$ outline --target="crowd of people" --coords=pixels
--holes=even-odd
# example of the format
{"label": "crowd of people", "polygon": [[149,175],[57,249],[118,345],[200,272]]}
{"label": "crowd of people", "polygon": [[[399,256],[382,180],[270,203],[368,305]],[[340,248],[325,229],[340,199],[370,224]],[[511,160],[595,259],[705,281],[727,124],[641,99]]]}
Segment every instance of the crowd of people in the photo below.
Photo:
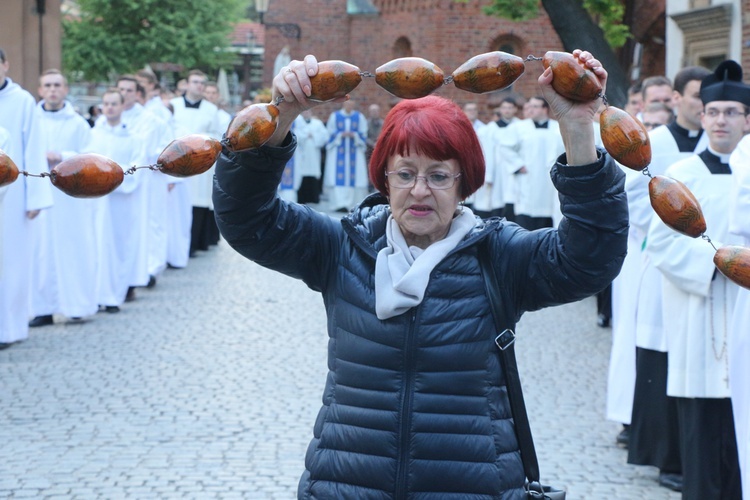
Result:
{"label": "crowd of people", "polygon": [[[606,417],[624,425],[615,441],[627,448],[627,463],[657,467],[660,485],[682,492],[685,499],[750,499],[750,372],[744,360],[750,353],[750,293],[724,278],[713,266],[713,250],[707,242],[677,234],[660,221],[650,206],[646,177],[623,167],[629,217],[627,252],[620,274],[606,287],[599,285],[597,323],[613,327]],[[62,321],[84,321],[95,313],[117,313],[125,302],[135,300],[137,287],[154,287],[165,268],[187,268],[190,258],[218,243],[219,233],[214,212],[214,169],[184,180],[144,169],[128,176],[112,194],[98,199],[74,199],[51,187],[49,182],[23,177],[0,192],[0,349],[27,338],[28,330]],[[0,146],[23,171],[43,173],[78,153],[100,153],[124,167],[152,165],[169,141],[186,134],[201,133],[220,139],[232,118],[222,107],[218,87],[199,70],[190,71],[173,92],[162,88],[155,74],[147,69],[120,76],[85,120],[69,103],[66,77],[52,68],[39,76],[38,101],[7,76],[9,64],[0,48]],[[742,68],[728,60],[715,71],[695,66],[681,69],[672,81],[664,76],[652,76],[630,89],[626,111],[639,119],[649,132],[652,150],[651,175],[664,174],[683,181],[700,201],[713,243],[750,245],[750,136],[750,88],[742,82]],[[427,140],[414,152],[387,141],[388,154],[396,158],[399,176],[379,179],[373,171],[371,157],[392,167],[391,159],[382,156],[383,134],[398,134],[407,113],[418,117],[435,107],[450,115],[450,110],[437,101],[407,111],[404,104],[395,105],[390,125],[379,105],[371,104],[363,115],[354,99],[341,100],[341,107],[324,121],[315,116],[314,105],[291,94],[286,85],[304,86],[303,63],[288,58],[280,63],[273,92],[284,96],[294,118],[272,141],[273,169],[280,169],[275,189],[283,205],[254,208],[289,210],[297,204],[318,204],[323,196],[329,210],[350,215],[370,193],[421,191],[443,196],[443,179],[421,168],[428,152],[445,150]],[[476,102],[465,103],[462,110],[485,164],[479,180],[447,161],[453,179],[473,186],[456,194],[460,210],[483,219],[504,218],[505,223],[539,235],[571,223],[569,192],[560,191],[567,184],[549,173],[566,152],[567,123],[560,121],[558,96],[542,85],[544,92],[526,99],[510,94],[491,107],[492,120],[484,122]],[[422,247],[419,235],[390,229],[386,235],[394,253],[408,255],[396,267],[406,280],[409,267],[447,235]],[[390,312],[372,311],[382,321],[416,305],[403,290],[377,289],[373,296],[396,304]],[[591,115],[594,145],[602,147],[597,112]],[[400,231],[408,231],[413,221],[401,214]],[[394,211],[402,201],[393,196],[385,201]],[[299,275],[315,282],[309,270],[298,269]],[[311,241],[300,239],[309,258]],[[249,201],[260,186],[248,186]],[[256,249],[240,250],[257,260]],[[323,233],[331,229],[312,219]],[[240,190],[245,178],[227,191]],[[294,134],[293,148],[285,132]]]}
{"label": "crowd of people", "polygon": [[[657,467],[660,485],[682,492],[685,499],[750,499],[749,463],[750,457],[750,373],[747,368],[749,333],[747,322],[750,312],[747,291],[724,277],[713,265],[714,248],[701,238],[694,239],[673,231],[656,216],[649,201],[647,178],[626,168],[630,226],[627,255],[622,270],[613,283],[612,350],[609,369],[607,417],[624,425],[616,440],[627,449],[627,461],[631,464]],[[696,66],[681,68],[672,81],[662,76],[648,78],[631,90],[628,110],[648,126],[652,152],[650,174],[670,176],[684,183],[700,203],[708,228],[706,232],[715,245],[748,245],[750,146],[750,87],[743,83],[741,66],[733,61],[724,61],[715,71]]]}
{"label": "crowd of people", "polygon": [[[189,178],[170,177],[155,169],[140,169],[124,176],[122,184],[109,195],[98,198],[73,198],[54,188],[48,180],[23,177],[0,190],[1,255],[0,278],[0,348],[5,349],[28,337],[29,328],[44,327],[58,321],[85,321],[97,313],[118,313],[125,302],[135,300],[137,287],[154,287],[165,268],[187,268],[190,258],[218,243],[219,235],[212,211],[212,170]],[[197,69],[189,72],[184,82],[184,90],[173,93],[161,89],[156,75],[146,68],[117,78],[114,86],[105,90],[87,120],[68,101],[69,84],[60,70],[48,69],[39,76],[38,100],[7,76],[10,63],[0,48],[0,147],[20,168],[32,174],[47,172],[62,162],[82,153],[96,153],[113,160],[123,168],[155,165],[161,152],[173,139],[196,132],[220,139],[232,117],[219,106],[218,86]]]}

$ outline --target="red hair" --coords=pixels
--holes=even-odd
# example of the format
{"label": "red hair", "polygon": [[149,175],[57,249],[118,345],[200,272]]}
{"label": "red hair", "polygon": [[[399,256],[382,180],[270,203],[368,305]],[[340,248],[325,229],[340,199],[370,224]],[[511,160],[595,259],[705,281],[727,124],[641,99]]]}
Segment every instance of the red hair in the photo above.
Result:
{"label": "red hair", "polygon": [[456,160],[461,170],[460,184],[461,198],[465,199],[481,187],[485,179],[485,165],[483,153],[473,126],[459,106],[450,100],[435,96],[428,96],[418,99],[401,101],[389,112],[384,121],[382,130],[369,162],[369,176],[372,183],[381,194],[388,195],[388,189],[385,173],[389,159],[394,155],[407,156],[411,154],[420,154],[439,161]]}

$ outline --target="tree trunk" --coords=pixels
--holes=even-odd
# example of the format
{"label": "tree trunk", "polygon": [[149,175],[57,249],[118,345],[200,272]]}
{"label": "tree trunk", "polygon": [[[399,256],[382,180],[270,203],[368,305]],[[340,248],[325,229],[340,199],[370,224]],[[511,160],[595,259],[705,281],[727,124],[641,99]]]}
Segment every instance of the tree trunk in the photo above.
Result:
{"label": "tree trunk", "polygon": [[615,53],[607,42],[601,29],[593,21],[591,17],[583,7],[581,0],[542,0],[542,3],[566,51],[571,51],[577,48],[589,51],[600,61],[608,73],[608,82],[606,92],[609,103],[622,108],[627,101],[628,78],[625,71],[621,66]]}

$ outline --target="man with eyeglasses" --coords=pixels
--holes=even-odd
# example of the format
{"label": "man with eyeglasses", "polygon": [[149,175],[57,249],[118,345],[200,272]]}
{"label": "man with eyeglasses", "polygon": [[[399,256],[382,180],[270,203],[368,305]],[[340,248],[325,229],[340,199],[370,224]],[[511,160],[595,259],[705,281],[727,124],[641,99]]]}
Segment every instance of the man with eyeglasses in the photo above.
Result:
{"label": "man with eyeglasses", "polygon": [[[740,477],[729,384],[729,330],[739,287],[717,271],[713,263],[715,249],[700,238],[692,238],[675,232],[655,217],[649,229],[645,251],[647,256],[661,273],[662,304],[668,348],[667,395],[675,399],[679,424],[679,437],[683,474],[683,500],[741,499]],[[750,86],[743,84],[741,67],[735,61],[725,61],[702,81],[700,95],[704,108],[701,121],[709,142],[706,150],[676,163],[667,169],[666,175],[684,183],[699,202],[714,246],[742,244],[740,237],[729,233],[729,203],[732,181],[729,158],[749,126]]]}

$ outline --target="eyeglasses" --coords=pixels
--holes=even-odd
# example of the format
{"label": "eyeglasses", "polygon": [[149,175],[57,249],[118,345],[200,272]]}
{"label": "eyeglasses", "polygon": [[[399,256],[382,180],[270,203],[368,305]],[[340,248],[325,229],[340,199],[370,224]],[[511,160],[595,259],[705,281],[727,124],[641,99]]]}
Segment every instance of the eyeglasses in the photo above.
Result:
{"label": "eyeglasses", "polygon": [[736,108],[732,108],[724,110],[721,110],[712,108],[705,111],[704,113],[707,117],[712,118],[716,118],[723,114],[725,118],[731,119],[746,115],[746,112],[743,111]]}
{"label": "eyeglasses", "polygon": [[456,180],[461,176],[461,172],[455,175],[443,172],[433,172],[425,176],[420,176],[409,170],[399,170],[385,173],[388,183],[390,187],[400,189],[410,189],[414,187],[418,179],[422,179],[431,190],[443,190],[452,188]]}

